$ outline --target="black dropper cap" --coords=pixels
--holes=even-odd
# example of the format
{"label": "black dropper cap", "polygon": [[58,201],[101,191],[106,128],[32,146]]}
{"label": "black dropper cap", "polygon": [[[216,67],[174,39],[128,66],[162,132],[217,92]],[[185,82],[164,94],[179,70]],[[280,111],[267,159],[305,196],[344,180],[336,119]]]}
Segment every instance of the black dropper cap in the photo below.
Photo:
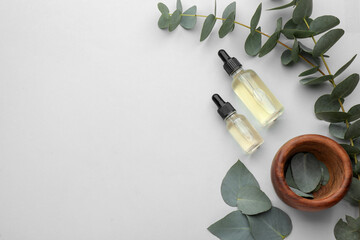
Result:
{"label": "black dropper cap", "polygon": [[221,49],[222,50],[219,50],[218,54],[221,59],[224,63],[223,68],[224,66],[225,71],[230,75],[232,74],[242,67],[242,65],[236,58],[232,57],[229,56],[225,50]]}
{"label": "black dropper cap", "polygon": [[234,107],[228,102],[225,102],[218,94],[214,94],[212,97],[212,99],[217,106],[218,108],[218,110],[217,110],[220,116],[224,119],[226,118],[230,115],[236,111]]}

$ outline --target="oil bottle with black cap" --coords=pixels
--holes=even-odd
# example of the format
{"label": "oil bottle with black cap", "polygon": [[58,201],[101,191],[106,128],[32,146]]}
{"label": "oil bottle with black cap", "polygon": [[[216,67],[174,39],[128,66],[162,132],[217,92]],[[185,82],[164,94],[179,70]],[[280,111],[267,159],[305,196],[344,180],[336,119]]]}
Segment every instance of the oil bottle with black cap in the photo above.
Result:
{"label": "oil bottle with black cap", "polygon": [[237,95],[251,112],[258,121],[264,126],[270,125],[276,119],[282,114],[284,109],[282,105],[260,78],[253,70],[244,70],[241,63],[235,58],[228,55],[225,50],[220,50],[218,53],[219,56],[224,63],[223,67],[228,74],[233,78],[232,87],[234,91]]}
{"label": "oil bottle with black cap", "polygon": [[217,105],[219,114],[225,122],[228,130],[233,137],[235,139],[245,152],[250,153],[254,151],[263,143],[263,139],[259,134],[244,116],[237,113],[235,109],[229,102],[225,102],[218,94],[213,94],[212,99],[215,103]]}

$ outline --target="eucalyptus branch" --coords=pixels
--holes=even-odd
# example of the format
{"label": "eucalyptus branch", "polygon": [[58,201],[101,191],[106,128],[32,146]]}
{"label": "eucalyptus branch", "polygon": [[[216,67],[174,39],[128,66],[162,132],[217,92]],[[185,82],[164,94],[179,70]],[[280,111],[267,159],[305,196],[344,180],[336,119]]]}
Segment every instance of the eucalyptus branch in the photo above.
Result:
{"label": "eucalyptus branch", "polygon": [[[276,10],[294,7],[292,17],[283,25],[282,18],[278,18],[275,32],[271,35],[264,33],[258,25],[262,9],[262,4],[259,5],[251,19],[249,26],[235,20],[236,8],[236,2],[232,2],[224,10],[221,17],[216,16],[216,0],[214,14],[204,15],[196,14],[196,5],[183,12],[181,1],[177,0],[177,8],[171,15],[165,4],[159,2],[158,7],[161,13],[158,23],[159,28],[173,31],[179,25],[186,29],[192,29],[195,25],[198,17],[205,18],[201,32],[200,41],[204,41],[211,33],[217,20],[223,21],[217,35],[222,38],[235,29],[235,24],[251,30],[245,42],[245,50],[248,55],[262,57],[269,53],[279,44],[286,48],[281,57],[281,63],[286,66],[298,63],[300,58],[312,67],[301,73],[298,77],[306,77],[299,81],[304,85],[318,85],[328,81],[333,85],[331,93],[320,96],[315,103],[314,108],[315,115],[318,119],[330,123],[329,132],[333,137],[351,142],[348,144],[341,144],[348,154],[354,167],[351,186],[345,198],[353,205],[357,205],[360,211],[360,163],[357,157],[360,152],[360,104],[353,106],[346,112],[344,105],[344,99],[352,93],[358,84],[360,76],[355,72],[337,84],[334,79],[338,77],[351,65],[357,55],[356,55],[333,74],[326,60],[326,53],[344,34],[344,29],[333,29],[341,22],[338,18],[330,15],[326,15],[311,19],[313,5],[311,0],[293,0],[289,3],[269,10]],[[341,218],[333,229],[337,240],[360,239],[360,217],[356,220],[348,215],[345,223]],[[307,38],[311,38],[315,44],[313,48],[307,47],[298,40]],[[282,34],[286,39],[294,41],[292,47],[279,40]],[[327,72],[320,70],[321,61]],[[268,39],[262,45],[262,35]],[[314,37],[321,34],[317,41]],[[355,228],[354,221],[359,223]]]}

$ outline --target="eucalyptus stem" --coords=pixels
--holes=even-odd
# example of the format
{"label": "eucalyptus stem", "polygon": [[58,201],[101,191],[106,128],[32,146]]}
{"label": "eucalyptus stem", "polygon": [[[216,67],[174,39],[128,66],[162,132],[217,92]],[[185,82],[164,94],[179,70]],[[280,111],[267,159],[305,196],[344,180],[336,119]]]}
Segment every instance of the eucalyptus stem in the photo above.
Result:
{"label": "eucalyptus stem", "polygon": [[[321,54],[321,58],[326,68],[329,75],[332,75],[331,71],[323,55],[324,54]],[[339,97],[338,101],[340,105],[342,112],[346,112],[342,102],[340,98]],[[334,80],[334,78],[333,78],[329,80],[335,89],[336,85],[337,86]],[[353,154],[355,166],[356,166],[358,162],[356,154]],[[345,122],[347,130],[350,126],[349,122],[346,118]],[[304,17],[304,21],[308,29],[310,30],[310,27],[306,19]],[[351,138],[349,139],[351,147],[352,146],[354,146],[354,143],[353,138]],[[315,40],[314,36],[311,36],[312,39],[315,45],[317,43],[316,38]],[[360,174],[357,174],[358,179],[360,180]],[[360,201],[359,203],[359,216],[360,214]]]}
{"label": "eucalyptus stem", "polygon": [[[313,67],[317,66],[314,64],[309,60],[300,54],[299,53],[299,57]],[[279,40],[277,40],[277,44],[278,43],[289,50],[292,51],[292,48]],[[196,15],[188,14],[181,14],[181,16],[190,16],[201,17],[206,18],[208,16],[202,15],[194,14]],[[237,21],[234,21],[234,23],[246,28],[251,29],[251,27],[245,24],[241,23]],[[271,36],[259,30],[254,30],[257,32],[268,38],[272,37]],[[216,20],[225,20],[227,19],[223,18],[215,17]],[[326,75],[322,70],[318,69],[318,70],[322,75]]]}

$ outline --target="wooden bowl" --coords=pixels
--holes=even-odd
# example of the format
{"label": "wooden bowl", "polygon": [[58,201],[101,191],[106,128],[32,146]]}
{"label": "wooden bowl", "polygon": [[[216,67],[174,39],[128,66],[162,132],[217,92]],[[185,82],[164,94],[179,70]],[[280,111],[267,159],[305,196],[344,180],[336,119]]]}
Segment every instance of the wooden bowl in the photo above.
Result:
{"label": "wooden bowl", "polygon": [[[280,199],[290,206],[297,209],[305,211],[319,211],[331,207],[340,201],[344,196],[348,190],[352,179],[352,166],[348,155],[344,149],[335,141],[325,136],[309,134],[296,137],[290,140],[279,149],[273,160],[271,170],[271,178],[275,190]],[[288,165],[287,161],[291,159],[293,155],[300,152],[309,152],[315,155],[315,157],[326,165],[329,171],[330,178],[328,183],[313,194],[315,199],[307,199],[299,196],[292,192],[285,181],[285,171]]]}

